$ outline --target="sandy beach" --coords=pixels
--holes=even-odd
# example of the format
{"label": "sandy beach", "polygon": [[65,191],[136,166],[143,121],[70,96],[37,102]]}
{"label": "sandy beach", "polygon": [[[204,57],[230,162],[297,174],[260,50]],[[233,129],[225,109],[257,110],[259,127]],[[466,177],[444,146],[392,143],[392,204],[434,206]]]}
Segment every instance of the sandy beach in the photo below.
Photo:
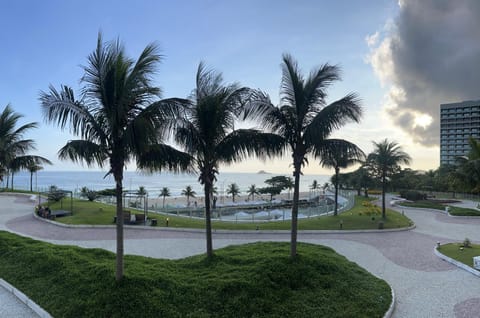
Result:
{"label": "sandy beach", "polygon": [[[259,203],[268,203],[270,200],[270,196],[265,194],[261,195],[255,195],[254,199],[248,197],[245,193],[244,195],[236,196],[234,203],[231,196],[217,196],[217,206],[229,206]],[[189,207],[186,196],[165,197],[165,207]],[[204,196],[196,195],[194,198],[190,197],[190,207],[204,207]],[[163,197],[148,197],[148,205],[163,208]],[[273,201],[289,200],[293,200],[293,190],[290,194],[286,193],[282,193],[273,197]],[[315,193],[311,192],[300,192],[300,199],[308,199],[317,195],[323,195],[323,191],[321,189]]]}

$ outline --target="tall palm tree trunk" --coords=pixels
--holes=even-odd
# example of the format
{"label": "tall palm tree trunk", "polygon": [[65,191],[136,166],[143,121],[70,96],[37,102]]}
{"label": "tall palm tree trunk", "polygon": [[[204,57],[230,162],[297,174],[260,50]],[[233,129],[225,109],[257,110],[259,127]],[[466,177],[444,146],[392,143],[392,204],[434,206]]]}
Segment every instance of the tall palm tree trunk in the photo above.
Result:
{"label": "tall palm tree trunk", "polygon": [[14,188],[14,173],[12,170],[11,177],[11,190],[15,189]]}
{"label": "tall palm tree trunk", "polygon": [[211,224],[210,198],[211,192],[211,184],[208,180],[204,185],[205,203],[205,208],[206,230],[206,240],[207,258],[211,258],[213,255],[212,233]]}
{"label": "tall palm tree trunk", "polygon": [[293,258],[297,256],[297,238],[298,216],[299,190],[300,174],[300,164],[295,162],[294,177],[294,189],[293,200],[291,220],[291,251],[290,256]]}
{"label": "tall palm tree trunk", "polygon": [[120,169],[120,171],[114,172],[114,177],[116,184],[116,214],[117,218],[116,227],[116,240],[117,244],[116,249],[116,280],[119,281],[123,279],[124,265],[123,257],[124,255],[124,235],[123,231],[124,221],[123,215],[122,196],[123,187],[122,183],[123,179],[123,168]]}
{"label": "tall palm tree trunk", "polygon": [[338,198],[339,180],[339,170],[337,167],[335,170],[335,181],[336,179],[335,186],[335,204],[334,215],[337,216],[338,214]]}
{"label": "tall palm tree trunk", "polygon": [[30,192],[33,192],[33,172],[30,172]]}
{"label": "tall palm tree trunk", "polygon": [[382,218],[385,219],[386,217],[385,197],[386,187],[386,177],[384,173],[382,176]]}
{"label": "tall palm tree trunk", "polygon": [[165,206],[165,197],[167,196],[163,196],[163,205],[162,207],[164,210]]}

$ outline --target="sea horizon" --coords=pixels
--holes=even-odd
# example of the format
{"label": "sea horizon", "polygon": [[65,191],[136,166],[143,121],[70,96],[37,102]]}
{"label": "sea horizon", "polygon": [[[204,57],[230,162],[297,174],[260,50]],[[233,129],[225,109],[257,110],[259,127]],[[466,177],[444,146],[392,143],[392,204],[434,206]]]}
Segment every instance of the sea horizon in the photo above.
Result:
{"label": "sea horizon", "polygon": [[[53,185],[61,189],[78,193],[83,186],[96,191],[115,187],[115,183],[112,175],[106,176],[107,172],[99,170],[42,170],[33,175],[32,185],[33,191],[38,192],[46,191]],[[189,184],[198,196],[203,196],[203,188],[198,181],[198,176],[194,174],[177,174],[166,172],[150,174],[136,171],[124,171],[123,188],[130,191],[137,190],[140,186],[144,186],[150,196],[158,196],[163,187],[168,187],[172,196],[181,196],[181,191]],[[266,187],[265,180],[277,175],[289,176],[293,177],[289,174],[274,173],[228,172],[221,172],[218,176],[215,185],[219,194],[224,194],[228,185],[235,182],[240,188],[241,194],[245,194],[250,185],[255,184],[257,188]],[[308,192],[314,180],[321,186],[326,182],[330,182],[331,175],[313,174],[305,174],[300,177],[300,192]],[[15,189],[26,190],[30,190],[30,173],[24,171],[14,174],[13,184]],[[1,184],[2,188],[6,186],[6,176]]]}

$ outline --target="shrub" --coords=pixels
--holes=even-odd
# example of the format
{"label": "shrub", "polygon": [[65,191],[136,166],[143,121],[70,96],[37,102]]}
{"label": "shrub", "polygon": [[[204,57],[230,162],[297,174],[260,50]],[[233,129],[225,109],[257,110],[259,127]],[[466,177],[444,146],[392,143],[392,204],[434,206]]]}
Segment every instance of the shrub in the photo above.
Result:
{"label": "shrub", "polygon": [[415,201],[424,200],[426,199],[426,194],[417,191],[409,190],[404,190],[399,192],[401,197],[411,201]]}
{"label": "shrub", "polygon": [[380,214],[380,208],[371,202],[369,201],[364,201],[362,204],[362,205],[365,209],[364,214],[368,216]]}
{"label": "shrub", "polygon": [[57,202],[64,198],[65,196],[65,192],[59,189],[57,186],[53,185],[51,185],[49,190],[48,197],[48,201],[52,201]]}
{"label": "shrub", "polygon": [[98,198],[99,195],[98,195],[96,191],[90,190],[86,193],[86,196],[89,201],[93,201]]}
{"label": "shrub", "polygon": [[469,238],[465,238],[463,242],[463,247],[468,248],[472,247],[471,246],[471,242]]}
{"label": "shrub", "polygon": [[116,194],[116,189],[114,188],[110,188],[112,189],[106,189],[98,191],[97,194],[103,196],[115,196]]}
{"label": "shrub", "polygon": [[82,187],[80,194],[80,196],[86,198],[90,201],[93,201],[99,197],[99,194],[95,191],[91,190],[86,187]]}

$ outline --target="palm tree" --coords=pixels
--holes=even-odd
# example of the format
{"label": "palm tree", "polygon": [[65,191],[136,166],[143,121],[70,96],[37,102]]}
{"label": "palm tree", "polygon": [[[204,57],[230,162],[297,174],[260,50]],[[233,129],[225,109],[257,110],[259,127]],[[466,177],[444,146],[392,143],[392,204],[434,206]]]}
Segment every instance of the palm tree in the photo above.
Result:
{"label": "palm tree", "polygon": [[235,197],[240,194],[240,190],[237,184],[235,183],[231,183],[233,184],[228,185],[226,191],[227,194],[231,194],[232,196],[232,202],[235,202]]}
{"label": "palm tree", "polygon": [[137,194],[141,196],[143,196],[147,195],[147,191],[145,187],[143,186],[139,186],[139,189],[137,190]]}
{"label": "palm tree", "polygon": [[38,171],[43,170],[43,166],[40,165],[35,163],[36,162],[31,162],[27,167],[27,169],[30,173],[30,190],[32,193],[33,189],[33,174],[37,174]]}
{"label": "palm tree", "polygon": [[189,184],[184,190],[182,190],[181,194],[187,197],[187,206],[190,206],[190,197],[195,198],[196,193]]}
{"label": "palm tree", "polygon": [[320,188],[319,187],[319,185],[317,181],[317,180],[313,180],[312,185],[310,187],[311,191],[312,189],[313,195],[314,197],[316,193],[316,189]]}
{"label": "palm tree", "polygon": [[[342,139],[338,139],[336,143],[338,144],[329,150],[331,151],[326,151],[320,160],[320,164],[324,167],[330,168],[334,168],[335,172],[335,204],[334,215],[336,216],[338,213],[338,199],[339,179],[340,169],[343,168],[344,169],[350,166],[361,162],[365,159],[365,155],[361,149],[354,144]],[[334,139],[330,141],[335,142]]]}
{"label": "palm tree", "polygon": [[171,196],[170,191],[168,187],[163,187],[161,191],[159,196],[162,196],[163,198],[163,204],[162,208],[165,208],[165,198]]}
{"label": "palm tree", "polygon": [[259,190],[257,189],[255,184],[253,184],[248,188],[247,192],[248,194],[248,198],[252,197],[252,201],[254,201],[254,195],[259,194]]}
{"label": "palm tree", "polygon": [[185,106],[186,119],[179,126],[176,136],[176,141],[183,146],[194,159],[199,175],[199,182],[204,186],[206,229],[207,257],[213,256],[211,225],[211,198],[212,188],[217,179],[220,164],[232,164],[252,155],[262,158],[276,154],[281,151],[280,139],[272,134],[266,134],[254,129],[234,129],[234,121],[242,114],[244,102],[251,92],[248,88],[243,88],[236,84],[224,85],[222,75],[213,71],[206,70],[203,63],[199,64],[196,79],[196,86],[191,97],[191,103]]}
{"label": "palm tree", "polygon": [[29,155],[26,153],[30,150],[35,149],[35,142],[30,139],[23,139],[23,135],[30,129],[37,128],[38,124],[36,122],[28,123],[16,128],[18,122],[23,116],[14,112],[10,105],[7,105],[0,115],[0,172],[1,176],[0,179],[3,179],[3,174],[11,174],[12,177],[11,186],[13,190],[13,179],[14,173],[24,169],[28,169],[31,165],[52,164],[49,160],[41,156]]}
{"label": "palm tree", "polygon": [[340,71],[339,67],[326,64],[312,71],[308,77],[304,78],[296,62],[291,55],[284,54],[282,66],[283,73],[280,93],[281,97],[279,107],[274,106],[266,93],[258,92],[249,105],[245,117],[252,116],[260,116],[262,127],[268,128],[282,138],[285,144],[292,151],[293,165],[294,190],[291,225],[291,257],[295,257],[297,253],[297,231],[300,176],[302,167],[308,163],[306,156],[310,154],[320,159],[325,149],[331,149],[336,143],[331,143],[328,138],[333,132],[351,121],[358,122],[362,113],[357,95],[352,93],[330,104],[326,102],[327,93],[325,89],[340,78]]}
{"label": "palm tree", "polygon": [[291,191],[294,187],[294,183],[292,178],[291,177],[287,177],[285,181],[285,186],[288,191],[288,200],[290,200],[290,197]]}
{"label": "palm tree", "polygon": [[456,158],[456,160],[458,167],[452,174],[453,179],[464,186],[468,188],[472,191],[479,192],[480,190],[480,141],[476,140],[472,137],[469,137],[469,143],[470,149],[466,156],[460,156]]}
{"label": "palm tree", "polygon": [[136,61],[127,57],[125,50],[119,41],[104,44],[99,33],[96,49],[88,56],[88,65],[83,67],[84,75],[80,81],[83,85],[81,97],[76,99],[72,88],[62,85],[60,91],[51,86],[49,93],[41,92],[40,99],[45,119],[57,125],[62,129],[69,128],[72,133],[81,139],[71,140],[59,151],[59,158],[86,163],[89,167],[96,164],[101,167],[108,165],[108,173],[113,175],[116,186],[116,213],[117,217],[116,234],[117,241],[116,256],[116,280],[120,281],[123,276],[124,267],[123,262],[124,249],[123,238],[123,209],[122,205],[123,173],[126,163],[133,159],[137,159],[137,167],[154,169],[148,166],[155,162],[155,169],[165,168],[175,170],[188,167],[189,157],[162,142],[171,131],[174,121],[175,109],[183,100],[173,99],[159,100],[161,89],[152,85],[152,77],[161,58],[155,44],[147,45]]}
{"label": "palm tree", "polygon": [[379,178],[382,185],[382,218],[386,219],[385,208],[385,196],[387,179],[400,169],[400,164],[410,164],[411,158],[408,154],[403,151],[401,147],[394,141],[389,142],[387,138],[382,141],[378,142],[373,142],[374,146],[374,151],[367,156],[367,164],[374,174]]}
{"label": "palm tree", "polygon": [[324,195],[329,186],[329,183],[327,182],[325,182],[322,187],[322,188]]}

